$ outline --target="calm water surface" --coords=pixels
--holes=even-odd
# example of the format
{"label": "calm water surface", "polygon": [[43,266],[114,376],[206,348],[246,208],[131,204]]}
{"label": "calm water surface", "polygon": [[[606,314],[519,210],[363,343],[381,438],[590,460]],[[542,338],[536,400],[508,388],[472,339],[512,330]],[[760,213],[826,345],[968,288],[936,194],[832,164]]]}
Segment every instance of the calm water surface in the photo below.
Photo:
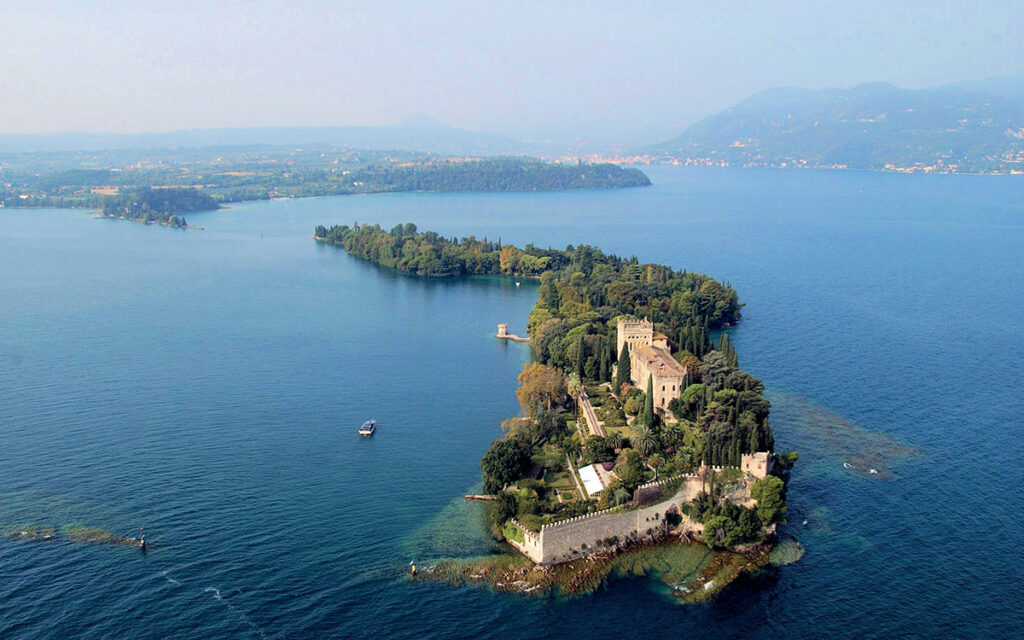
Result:
{"label": "calm water surface", "polygon": [[[151,550],[0,539],[0,638],[523,637],[564,637],[601,629],[602,636],[672,633],[674,637],[845,637],[918,636],[1019,637],[1024,630],[1021,511],[1024,480],[1024,346],[1024,182],[1016,178],[662,168],[650,170],[654,187],[621,191],[541,194],[408,194],[266,202],[188,217],[202,233],[102,220],[74,211],[0,211],[0,526],[85,524],[129,536],[144,525]],[[488,545],[475,510],[459,498],[479,482],[479,457],[517,408],[512,389],[528,350],[490,337],[501,320],[522,333],[536,290],[499,277],[430,282],[385,272],[310,240],[314,225],[355,222],[409,222],[444,233],[559,246],[586,241],[612,252],[701,271],[732,283],[748,306],[733,336],[743,366],[766,381],[779,448],[802,454],[792,486],[789,530],[808,548],[801,562],[734,587],[709,606],[678,606],[646,579],[614,580],[594,596],[553,602],[406,581],[407,561],[484,553]],[[369,416],[381,423],[374,439],[358,439],[353,430]]]}

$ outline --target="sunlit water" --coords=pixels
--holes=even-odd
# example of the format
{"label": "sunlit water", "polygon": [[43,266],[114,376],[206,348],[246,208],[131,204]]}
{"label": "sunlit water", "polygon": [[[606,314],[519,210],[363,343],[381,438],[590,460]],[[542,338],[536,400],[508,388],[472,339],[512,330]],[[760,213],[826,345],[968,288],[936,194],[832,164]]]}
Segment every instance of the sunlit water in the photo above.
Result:
{"label": "sunlit water", "polygon": [[[562,637],[600,631],[601,636],[746,637],[1019,636],[1024,626],[1021,513],[1024,478],[1021,384],[1024,373],[1024,181],[1014,178],[882,175],[861,173],[653,169],[650,189],[542,194],[405,194],[255,203],[188,217],[206,231],[183,231],[98,219],[73,211],[0,211],[0,530],[17,524],[56,527],[57,541],[0,539],[0,638]],[[536,294],[533,283],[494,278],[439,281],[401,278],[311,241],[315,224],[415,221],[424,230],[558,246],[586,241],[613,252],[708,273],[735,285],[747,307],[733,335],[743,367],[767,381],[779,450],[799,450],[788,527],[808,551],[799,562],[736,586],[709,605],[679,606],[653,580],[617,579],[589,598],[550,601],[407,581],[407,562],[484,553],[490,548],[475,508],[460,499],[479,482],[478,458],[516,407],[513,389],[528,348],[491,337],[499,321],[522,333]],[[129,536],[145,526],[150,551],[67,541],[59,531],[75,523]],[[381,424],[373,439],[359,439],[354,428],[371,416]]]}

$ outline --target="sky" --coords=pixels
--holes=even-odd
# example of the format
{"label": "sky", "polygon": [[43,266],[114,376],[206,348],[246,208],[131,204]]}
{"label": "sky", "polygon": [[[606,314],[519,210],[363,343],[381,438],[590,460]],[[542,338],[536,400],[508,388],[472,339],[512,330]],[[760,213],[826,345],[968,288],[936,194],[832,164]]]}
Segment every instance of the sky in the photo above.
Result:
{"label": "sky", "polygon": [[1024,72],[1024,2],[795,2],[602,2],[421,1],[167,2],[0,1],[0,133],[36,133],[66,131],[145,132],[214,127],[386,125],[423,113],[457,127],[540,137],[556,132],[657,141],[760,90],[778,86],[845,87],[882,80],[906,88],[921,88],[972,79]]}

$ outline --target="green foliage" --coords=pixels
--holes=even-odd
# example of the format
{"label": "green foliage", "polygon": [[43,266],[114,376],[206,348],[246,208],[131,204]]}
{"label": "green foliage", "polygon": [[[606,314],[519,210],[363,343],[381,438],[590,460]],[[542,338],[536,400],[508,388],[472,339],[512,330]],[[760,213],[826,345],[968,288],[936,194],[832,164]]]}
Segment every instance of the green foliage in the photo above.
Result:
{"label": "green foliage", "polygon": [[504,522],[502,529],[502,533],[506,539],[520,543],[523,543],[524,539],[523,531],[517,526],[511,522]]}
{"label": "green foliage", "polygon": [[654,421],[653,376],[649,375],[647,383],[647,388],[644,399],[643,412],[637,417],[640,424],[649,428],[654,426]]}
{"label": "green foliage", "polygon": [[493,501],[491,511],[492,521],[499,526],[511,518],[515,517],[518,511],[518,504],[514,495],[502,492],[497,495],[497,499]]}
{"label": "green foliage", "polygon": [[[304,144],[302,149],[287,148],[180,150],[163,149],[157,152],[114,150],[85,154],[70,152],[20,154],[4,165],[5,180],[0,182],[0,204],[9,207],[101,207],[104,197],[93,192],[93,188],[120,189],[120,193],[159,185],[163,188],[190,188],[198,183],[217,202],[264,200],[274,197],[304,197],[389,192],[430,191],[540,191],[637,187],[651,184],[641,171],[609,164],[551,163],[529,158],[497,158],[449,161],[412,153],[357,151]],[[96,163],[119,169],[95,168]],[[144,166],[138,166],[140,158],[145,158]]]}
{"label": "green foliage", "polygon": [[619,395],[624,384],[630,382],[631,376],[631,365],[628,344],[624,342],[622,349],[618,357],[615,379],[613,386],[613,391]]}
{"label": "green foliage", "polygon": [[785,483],[779,478],[774,476],[768,476],[755,482],[751,489],[751,497],[757,501],[757,513],[762,523],[766,526],[782,516],[787,511]]}
{"label": "green foliage", "polygon": [[639,452],[633,449],[626,449],[621,454],[614,469],[615,473],[619,478],[622,486],[632,495],[632,492],[646,480],[644,463]]}
{"label": "green foliage", "polygon": [[627,414],[634,415],[638,415],[642,410],[644,402],[644,395],[639,390],[633,389],[627,394],[623,403],[623,409]]}
{"label": "green foliage", "polygon": [[636,431],[638,432],[630,438],[632,448],[645,457],[649,456],[656,452],[660,446],[660,441],[653,427],[648,426],[637,420]]}
{"label": "green foliage", "polygon": [[604,437],[594,435],[587,438],[583,445],[583,454],[584,462],[588,464],[603,462],[610,460],[615,456]]}
{"label": "green foliage", "polygon": [[484,488],[485,493],[495,494],[499,492],[508,484],[520,478],[530,463],[530,452],[528,444],[517,438],[503,438],[493,442],[481,460],[481,468],[483,472]]}
{"label": "green foliage", "polygon": [[184,188],[151,189],[147,188],[104,197],[102,204],[102,211],[105,216],[120,217],[147,222],[155,222],[177,227],[187,227],[185,219],[178,214],[185,212],[200,211],[217,209],[219,205],[211,196],[197,189]]}

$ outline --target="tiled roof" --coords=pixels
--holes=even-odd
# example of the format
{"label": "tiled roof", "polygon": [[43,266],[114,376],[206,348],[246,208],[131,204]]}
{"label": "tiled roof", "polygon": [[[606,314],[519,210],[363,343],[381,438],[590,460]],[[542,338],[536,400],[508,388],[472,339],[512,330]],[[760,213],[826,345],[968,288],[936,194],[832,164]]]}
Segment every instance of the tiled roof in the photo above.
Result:
{"label": "tiled roof", "polygon": [[645,345],[638,350],[638,356],[646,361],[648,369],[656,375],[669,376],[685,376],[687,371],[679,362],[674,359],[667,349],[660,347]]}

